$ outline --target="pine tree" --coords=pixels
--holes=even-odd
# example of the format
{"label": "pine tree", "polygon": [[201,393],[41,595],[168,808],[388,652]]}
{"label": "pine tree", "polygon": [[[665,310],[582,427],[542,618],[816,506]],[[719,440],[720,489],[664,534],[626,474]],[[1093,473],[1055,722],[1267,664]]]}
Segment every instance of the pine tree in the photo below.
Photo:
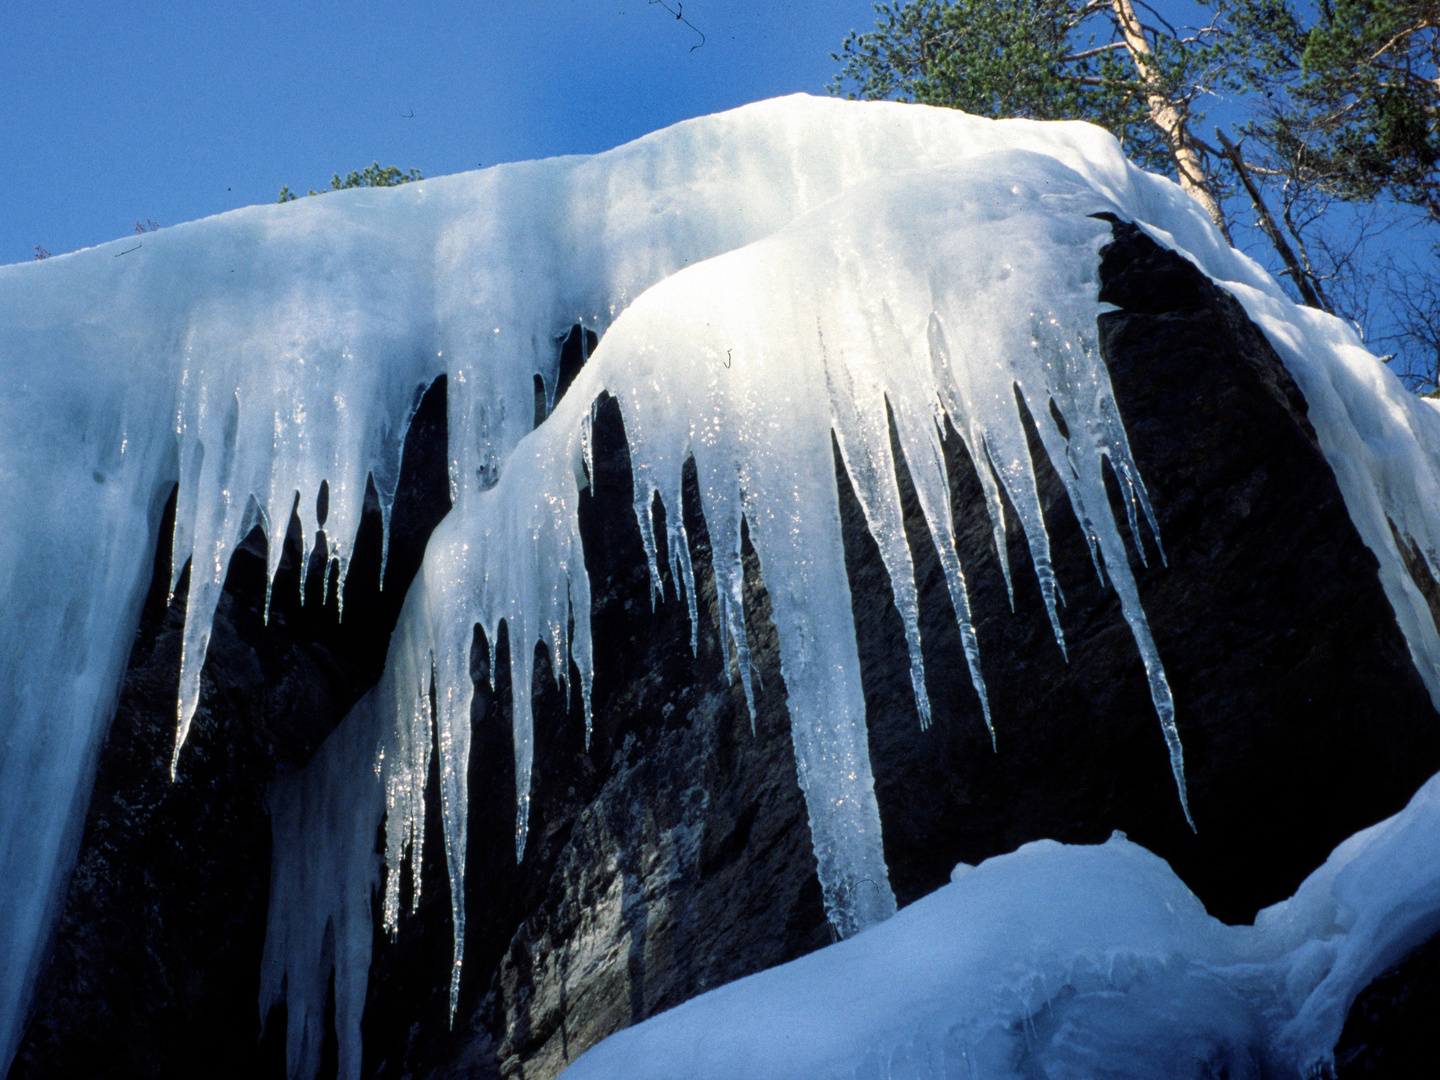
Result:
{"label": "pine tree", "polygon": [[1275,38],[1285,46],[1277,51],[1265,75],[1286,91],[1253,131],[1277,159],[1290,161],[1300,182],[1320,187],[1352,202],[1385,197],[1423,208],[1433,220],[1440,221],[1440,3],[1435,0],[1322,0],[1313,25],[1303,28],[1292,10],[1284,9],[1289,22]]}
{"label": "pine tree", "polygon": [[[343,178],[337,173],[332,176],[330,191],[366,187],[390,187],[424,179],[419,170],[413,168],[407,173],[395,166],[380,167],[377,160],[361,171],[352,171]],[[281,188],[277,202],[282,203],[295,200],[299,197],[286,185]],[[311,189],[308,194],[312,196],[322,193]]]}

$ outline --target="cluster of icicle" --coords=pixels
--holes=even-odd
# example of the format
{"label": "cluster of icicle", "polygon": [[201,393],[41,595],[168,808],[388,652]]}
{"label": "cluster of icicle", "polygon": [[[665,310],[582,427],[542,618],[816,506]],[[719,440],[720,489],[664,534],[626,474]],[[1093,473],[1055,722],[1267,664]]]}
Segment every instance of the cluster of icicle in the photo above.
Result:
{"label": "cluster of icicle", "polygon": [[[742,609],[741,522],[745,522],[771,598],[796,758],[826,908],[842,937],[894,913],[873,788],[832,457],[837,445],[891,579],[907,638],[918,714],[929,722],[914,573],[904,528],[890,434],[891,420],[948,581],[975,689],[990,723],[963,570],[957,556],[942,437],[947,421],[959,432],[982,476],[997,548],[1006,551],[1002,491],[1024,530],[1055,634],[1063,649],[1060,606],[1018,394],[1033,418],[1092,546],[1096,571],[1115,585],[1147,670],[1184,805],[1182,757],[1169,694],[1105,490],[1102,469],[1107,458],[1128,489],[1132,534],[1150,514],[1096,346],[1098,249],[1109,239],[1109,225],[1089,215],[1117,208],[1071,168],[1049,156],[1006,149],[969,161],[875,178],[839,195],[763,239],[674,273],[639,296],[618,316],[554,413],[509,452],[493,486],[464,490],[433,536],[397,626],[383,683],[351,720],[373,732],[369,743],[336,733],[357,755],[335,778],[378,768],[386,822],[385,925],[394,933],[401,915],[402,863],[418,884],[429,747],[436,742],[454,934],[451,1009],[457,1001],[464,944],[465,831],[472,692],[470,658],[475,626],[493,643],[504,621],[511,644],[518,859],[525,845],[532,762],[533,643],[575,668],[588,724],[591,679],[590,596],[578,526],[578,496],[589,480],[593,404],[603,391],[617,400],[625,425],[634,477],[634,504],[655,591],[664,589],[651,508],[658,496],[666,511],[669,576],[695,622],[694,574],[680,510],[681,470],[692,460],[713,550],[722,643],[748,703],[754,695]],[[304,851],[310,889],[342,898],[366,894],[378,871],[369,858],[347,861],[318,830],[334,815],[293,809],[312,793],[306,778],[276,789],[276,851]],[[277,1000],[288,963],[299,960],[302,976],[288,978],[290,1000],[324,985],[302,974],[345,921],[289,899],[303,884],[277,862],[271,906],[272,935],[309,944],[267,960],[265,1005]],[[355,1025],[340,1036],[356,1045],[364,987],[336,982],[337,1012]],[[315,1060],[322,1032],[314,1032],[292,1060]],[[306,1000],[299,1016],[319,1015],[324,996]],[[370,947],[358,937],[339,956]]]}
{"label": "cluster of icicle", "polygon": [[[739,535],[745,520],[772,600],[797,757],[825,902],[843,935],[893,912],[872,785],[833,478],[832,431],[886,564],[909,641],[917,706],[927,716],[914,583],[902,527],[887,425],[887,407],[944,567],[980,700],[983,643],[975,642],[954,544],[939,431],[951,422],[976,462],[1002,553],[1001,491],[1017,511],[1059,640],[1061,606],[1016,397],[1022,397],[1134,633],[1184,801],[1183,774],[1169,695],[1100,477],[1107,457],[1128,491],[1133,536],[1148,509],[1095,347],[1096,252],[1109,234],[1097,211],[1135,221],[1235,290],[1293,366],[1354,518],[1385,568],[1383,578],[1432,693],[1440,693],[1440,644],[1395,550],[1387,516],[1432,560],[1440,542],[1416,500],[1437,486],[1423,451],[1440,444],[1435,414],[1399,400],[1343,327],[1295,312],[1255,264],[1230,251],[1179,189],[1128,165],[1113,138],[1087,125],[982,120],[944,109],[792,97],[684,123],[601,155],[501,166],[469,174],[245,210],[32,265],[0,268],[0,418],[8,452],[0,457],[0,585],[9,624],[0,673],[0,1068],[13,1055],[139,612],[160,506],[178,482],[173,566],[190,568],[174,767],[182,773],[210,628],[232,551],[255,524],[269,536],[271,579],[292,514],[307,545],[321,543],[341,587],[370,482],[388,519],[415,389],[447,373],[453,511],[437,531],[401,615],[382,683],[367,700],[369,738],[338,733],[323,773],[276,792],[277,873],[268,966],[360,954],[358,920],[335,915],[347,882],[376,873],[368,854],[305,882],[289,843],[323,863],[351,841],[282,805],[338,799],[339,757],[374,777],[387,837],[386,924],[397,925],[401,860],[418,860],[431,730],[438,734],[441,804],[455,918],[456,981],[462,952],[471,635],[508,624],[514,695],[518,854],[524,851],[531,756],[531,650],[535,641],[572,660],[589,698],[589,596],[574,515],[585,476],[591,402],[604,390],[619,400],[631,449],[637,511],[658,589],[652,497],[666,504],[672,573],[694,614],[693,578],[678,508],[682,464],[695,458],[732,670],[752,697],[740,589]],[[592,360],[547,421],[532,432],[535,373],[554,396],[558,333],[579,322],[605,335]],[[291,1015],[322,1016],[313,979],[287,978]],[[363,984],[347,974],[336,1011],[357,1018]]]}

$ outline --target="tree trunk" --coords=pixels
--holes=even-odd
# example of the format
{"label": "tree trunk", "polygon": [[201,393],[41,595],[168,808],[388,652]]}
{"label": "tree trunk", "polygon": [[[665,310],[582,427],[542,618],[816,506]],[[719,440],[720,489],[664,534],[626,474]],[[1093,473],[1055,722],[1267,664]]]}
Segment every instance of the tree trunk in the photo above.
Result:
{"label": "tree trunk", "polygon": [[1146,89],[1146,102],[1151,120],[1163,133],[1175,162],[1180,186],[1201,204],[1216,226],[1229,241],[1228,228],[1220,207],[1214,196],[1202,162],[1187,127],[1185,115],[1164,92],[1163,82],[1154,53],[1144,35],[1142,27],[1130,0],[1109,0],[1116,22],[1139,76]]}

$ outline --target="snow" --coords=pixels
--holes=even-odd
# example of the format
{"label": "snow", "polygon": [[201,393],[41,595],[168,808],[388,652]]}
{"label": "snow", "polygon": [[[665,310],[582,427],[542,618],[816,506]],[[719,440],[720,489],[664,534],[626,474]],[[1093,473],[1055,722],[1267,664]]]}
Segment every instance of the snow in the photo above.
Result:
{"label": "snow", "polygon": [[[471,639],[477,625],[495,642],[502,619],[511,639],[518,859],[524,857],[533,753],[531,648],[542,641],[589,711],[589,595],[575,513],[586,478],[592,402],[604,391],[619,400],[631,449],[637,513],[656,591],[664,587],[650,512],[657,495],[667,508],[669,572],[694,615],[693,571],[678,509],[682,465],[693,457],[714,552],[723,641],[748,701],[754,691],[741,603],[741,522],[757,552],[770,597],[822,892],[836,932],[850,936],[893,915],[870,767],[832,469],[834,438],[890,576],[909,647],[917,711],[928,722],[914,575],[900,520],[890,419],[942,561],[977,695],[993,731],[1005,724],[985,704],[983,643],[975,639],[954,539],[939,425],[952,422],[979,468],[996,545],[1005,551],[1001,491],[1018,512],[1055,636],[1063,648],[1063,617],[1017,395],[1023,400],[1134,635],[1184,807],[1184,761],[1168,687],[1101,478],[1106,459],[1128,489],[1131,535],[1155,524],[1095,345],[1097,251],[1110,234],[1097,211],[1135,221],[1232,290],[1275,342],[1311,404],[1311,418],[1433,696],[1440,701],[1440,638],[1397,553],[1387,517],[1439,573],[1433,507],[1440,414],[1414,402],[1337,321],[1295,309],[1255,264],[1226,248],[1198,207],[1172,184],[1134,169],[1109,135],[1086,125],[982,120],[947,110],[794,96],[680,124],[615,150],[243,210],[35,264],[0,267],[1,584],[9,625],[0,660],[0,1066],[13,1054],[45,937],[70,861],[143,590],[160,504],[178,482],[173,568],[191,564],[173,767],[182,773],[210,629],[232,550],[255,523],[278,541],[293,514],[343,582],[369,484],[387,520],[416,389],[447,373],[453,511],[434,534],[393,636],[385,675],[304,778],[276,791],[277,893],[266,971],[285,969],[293,1016],[316,1009],[309,969],[346,956],[346,986],[359,977],[361,884],[376,873],[359,835],[326,823],[347,803],[349,770],[375,769],[386,838],[384,922],[393,933],[401,916],[400,863],[422,858],[424,791],[434,734],[454,925],[453,1009],[462,963]],[[578,323],[603,336],[594,356],[547,420],[532,432],[534,374],[554,397],[559,334]],[[312,1061],[313,1031],[293,1034],[291,1063]],[[335,863],[307,879],[300,850]]]}
{"label": "snow", "polygon": [[824,1080],[850,1078],[1011,1080],[1020,1077],[1306,1077],[1334,1064],[1332,1052],[1353,997],[1377,974],[1440,928],[1440,777],[1428,782],[1401,813],[1343,842],[1292,898],[1260,913],[1254,926],[1226,926],[1211,917],[1165,862],[1117,833],[1102,845],[1074,846],[1041,840],[952,875],[952,883],[904,909],[894,919],[795,961],[720,987],[601,1042],[564,1071],[565,1080],[729,1080]]}
{"label": "snow", "polygon": [[[796,961],[719,988],[605,1040],[565,1070],[567,1080],[628,1076],[631,1080],[691,1080],[871,1077],[940,1077],[1256,1075],[1241,1068],[1256,1026],[1240,998],[1214,972],[1235,953],[1225,928],[1210,917],[1163,861],[1118,836],[1101,846],[1066,846],[1042,840],[985,862],[876,927]],[[1213,1071],[1185,1070],[1186,1059],[1205,1062]]]}

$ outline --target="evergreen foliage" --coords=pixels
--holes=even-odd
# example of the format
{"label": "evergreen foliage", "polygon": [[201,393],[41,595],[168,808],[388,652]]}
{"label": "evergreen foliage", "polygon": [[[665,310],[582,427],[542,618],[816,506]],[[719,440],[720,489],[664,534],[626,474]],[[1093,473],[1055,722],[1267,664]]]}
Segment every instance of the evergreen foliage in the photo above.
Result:
{"label": "evergreen foliage", "polygon": [[[1195,104],[1202,91],[1227,87],[1238,42],[1214,25],[1186,34],[1165,23],[1138,26],[1144,45],[1127,41],[1122,22],[1135,11],[1129,3],[1098,0],[900,0],[874,6],[880,18],[872,32],[852,32],[833,59],[843,64],[830,92],[854,98],[897,100],[951,107],[984,116],[1087,120],[1105,127],[1121,139],[1129,156],[1148,169],[1176,174],[1175,151],[1181,144],[1195,148],[1188,128],[1202,117]],[[1162,125],[1155,114],[1162,103],[1176,111],[1176,123]]]}
{"label": "evergreen foliage", "polygon": [[[329,190],[341,190],[365,187],[390,187],[424,179],[419,170],[413,168],[407,173],[395,166],[380,167],[377,161],[360,171],[352,171],[343,178],[337,173],[333,174]],[[282,203],[295,200],[299,197],[286,185],[281,188],[277,202]],[[312,196],[322,193],[311,189],[308,194]]]}
{"label": "evergreen foliage", "polygon": [[1314,23],[1307,28],[1280,0],[1271,0],[1276,11],[1267,23],[1255,23],[1256,29],[1268,31],[1274,47],[1265,76],[1289,91],[1254,131],[1277,157],[1290,161],[1303,182],[1318,185],[1344,199],[1365,201],[1384,196],[1425,209],[1432,218],[1440,220],[1440,17],[1440,4],[1433,0],[1323,0]]}
{"label": "evergreen foliage", "polygon": [[[869,33],[852,32],[834,58],[841,66],[830,92],[858,98],[889,99],[952,107],[985,116],[1086,120],[1110,129],[1140,166],[1170,175],[1198,200],[1229,239],[1231,223],[1256,227],[1301,301],[1349,318],[1377,353],[1404,353],[1397,370],[1420,389],[1440,384],[1440,346],[1432,327],[1440,305],[1439,246],[1427,230],[1440,225],[1440,0],[1195,0],[1208,25],[1177,28],[1145,0],[892,0],[874,5],[880,19]],[[1201,134],[1205,101],[1223,97],[1249,112],[1233,141],[1216,128],[1213,143]],[[1428,260],[1412,258],[1420,247],[1432,248]]]}

